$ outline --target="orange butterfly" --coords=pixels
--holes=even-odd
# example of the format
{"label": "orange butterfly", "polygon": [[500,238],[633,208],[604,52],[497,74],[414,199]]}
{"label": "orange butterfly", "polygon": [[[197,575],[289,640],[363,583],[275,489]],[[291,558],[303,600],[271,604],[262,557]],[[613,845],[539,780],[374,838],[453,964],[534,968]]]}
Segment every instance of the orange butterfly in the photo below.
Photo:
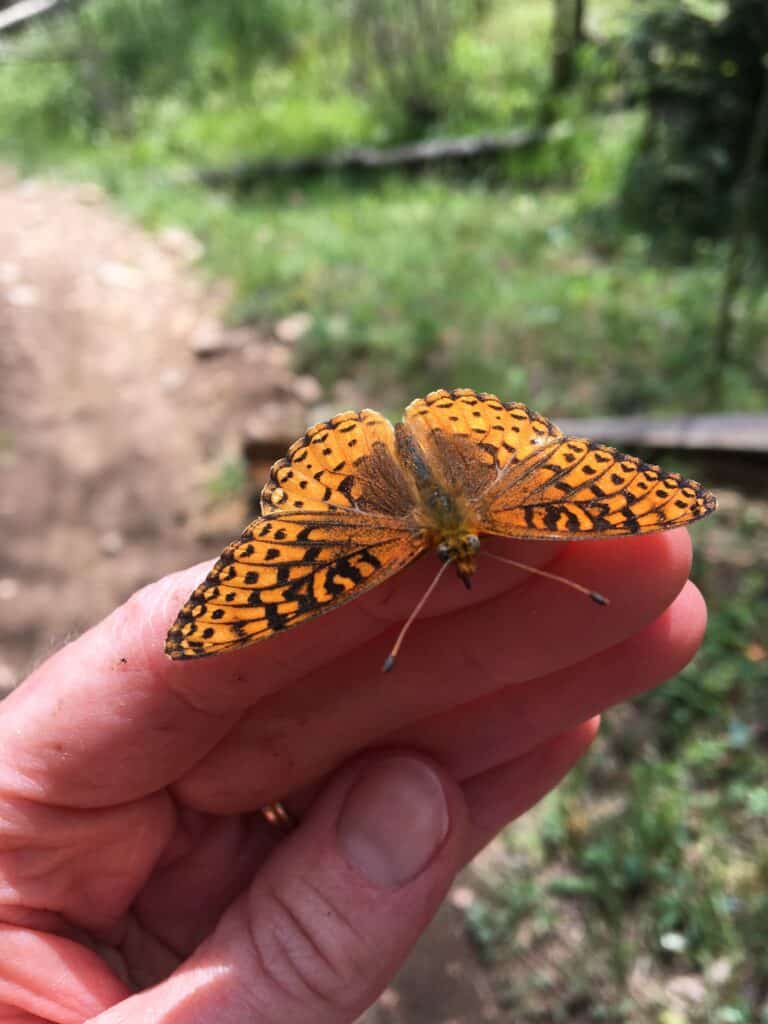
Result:
{"label": "orange butterfly", "polygon": [[262,514],[225,551],[182,608],[166,639],[165,651],[173,659],[196,658],[242,647],[333,609],[375,587],[432,548],[468,586],[483,533],[522,539],[591,539],[653,532],[687,524],[716,510],[716,497],[697,483],[590,440],[565,436],[552,422],[519,403],[504,403],[491,394],[460,389],[435,391],[410,403],[396,428],[376,411],[345,412],[311,428],[274,466],[261,496]]}

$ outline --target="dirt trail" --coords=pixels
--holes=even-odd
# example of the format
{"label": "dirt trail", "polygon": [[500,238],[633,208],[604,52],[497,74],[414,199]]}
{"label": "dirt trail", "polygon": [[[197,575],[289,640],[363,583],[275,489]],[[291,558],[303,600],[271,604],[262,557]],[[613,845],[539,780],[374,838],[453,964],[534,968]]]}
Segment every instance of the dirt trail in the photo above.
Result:
{"label": "dirt trail", "polygon": [[[305,410],[297,397],[288,347],[250,331],[225,329],[221,317],[228,295],[223,285],[208,285],[187,266],[199,254],[200,244],[179,229],[153,237],[121,217],[92,185],[64,186],[32,181],[15,183],[6,176],[0,187],[0,519],[3,541],[0,559],[0,686],[11,686],[29,665],[66,637],[90,625],[145,581],[215,553],[242,523],[245,509],[210,508],[211,481],[239,454],[245,422],[255,411],[279,400],[286,422],[279,427],[288,438],[304,426]],[[218,353],[202,359],[196,350]]]}

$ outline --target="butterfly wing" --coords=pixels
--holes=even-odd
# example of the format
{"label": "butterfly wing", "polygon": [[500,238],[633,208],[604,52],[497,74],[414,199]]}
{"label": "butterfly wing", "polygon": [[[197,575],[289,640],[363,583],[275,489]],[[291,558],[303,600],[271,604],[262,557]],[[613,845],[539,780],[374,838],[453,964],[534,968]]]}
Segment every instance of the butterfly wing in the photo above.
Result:
{"label": "butterfly wing", "polygon": [[366,409],[359,413],[344,413],[314,427],[291,446],[286,457],[275,464],[261,495],[262,516],[249,525],[240,539],[227,547],[209,574],[188,599],[167,636],[166,653],[175,659],[199,657],[251,644],[336,607],[378,585],[418,557],[426,547],[412,519],[414,500],[409,482],[396,459],[393,426],[379,414]]}
{"label": "butterfly wing", "polygon": [[367,409],[360,412],[345,412],[313,427],[290,447],[286,456],[272,467],[270,478],[261,495],[262,514],[292,510],[314,511],[323,514],[332,509],[353,509],[375,515],[408,517],[415,503],[412,483],[404,473],[397,458],[392,424],[377,412]]}
{"label": "butterfly wing", "polygon": [[196,588],[180,612],[166,640],[166,653],[175,660],[200,657],[251,644],[335,608],[381,583],[414,560],[424,549],[424,544],[399,521],[382,517],[368,522],[359,513],[342,511],[322,514],[298,511],[264,517],[251,524],[239,540],[226,548],[203,583]]}
{"label": "butterfly wing", "polygon": [[[442,477],[451,485],[470,492],[473,497],[479,488],[490,486],[509,466],[537,458],[546,446],[564,435],[549,419],[533,412],[521,403],[504,403],[494,395],[466,389],[455,389],[451,391],[439,390],[410,403],[405,412],[405,423],[415,435]],[[474,479],[475,486],[466,488],[467,477]]]}
{"label": "butterfly wing", "polygon": [[698,483],[590,440],[565,436],[554,424],[518,403],[503,403],[492,395],[463,389],[434,393],[410,405],[408,412],[414,421],[414,428],[448,475],[452,464],[469,483],[468,490],[482,532],[523,539],[590,539],[657,531],[690,523],[716,509],[716,498]]}
{"label": "butterfly wing", "polygon": [[653,532],[689,524],[716,509],[716,498],[698,483],[610,447],[581,438],[566,437],[548,447],[544,457],[501,480],[487,492],[484,524],[488,532],[523,538],[555,538],[588,539]]}

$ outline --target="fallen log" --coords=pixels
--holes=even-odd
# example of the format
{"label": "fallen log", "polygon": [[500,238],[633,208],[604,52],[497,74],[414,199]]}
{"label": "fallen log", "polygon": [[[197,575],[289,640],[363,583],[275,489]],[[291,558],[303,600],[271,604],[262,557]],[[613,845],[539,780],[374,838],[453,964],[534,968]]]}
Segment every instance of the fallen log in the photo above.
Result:
{"label": "fallen log", "polygon": [[451,138],[440,138],[388,147],[356,147],[325,154],[314,154],[288,159],[247,160],[227,167],[203,169],[196,172],[197,180],[208,186],[246,189],[264,180],[291,177],[306,177],[335,172],[364,172],[391,169],[416,169],[439,162],[463,163],[526,149],[541,143],[551,136],[552,129],[537,127],[505,133]]}
{"label": "fallen log", "polygon": [[20,0],[0,12],[0,32],[8,35],[23,29],[33,22],[38,21],[49,15],[70,12],[85,0]]}

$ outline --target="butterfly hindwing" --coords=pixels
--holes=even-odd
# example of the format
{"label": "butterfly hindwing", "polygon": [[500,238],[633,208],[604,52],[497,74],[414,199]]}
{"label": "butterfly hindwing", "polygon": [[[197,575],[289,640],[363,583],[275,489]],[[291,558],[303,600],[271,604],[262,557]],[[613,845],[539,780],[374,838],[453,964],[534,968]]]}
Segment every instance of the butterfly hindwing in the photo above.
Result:
{"label": "butterfly hindwing", "polygon": [[469,389],[455,389],[451,391],[439,390],[410,403],[405,412],[405,421],[425,446],[443,463],[457,459],[464,463],[469,458],[496,472],[505,470],[508,465],[522,462],[538,455],[544,446],[563,436],[561,431],[548,419],[532,411],[520,403],[504,403],[494,395]]}
{"label": "butterfly hindwing", "polygon": [[290,447],[285,458],[275,463],[261,495],[261,511],[266,515],[276,511],[303,510],[323,513],[333,508],[349,509],[356,508],[371,512],[406,515],[414,502],[409,485],[395,454],[394,431],[391,423],[377,412],[365,409],[360,412],[345,412],[313,427]]}

